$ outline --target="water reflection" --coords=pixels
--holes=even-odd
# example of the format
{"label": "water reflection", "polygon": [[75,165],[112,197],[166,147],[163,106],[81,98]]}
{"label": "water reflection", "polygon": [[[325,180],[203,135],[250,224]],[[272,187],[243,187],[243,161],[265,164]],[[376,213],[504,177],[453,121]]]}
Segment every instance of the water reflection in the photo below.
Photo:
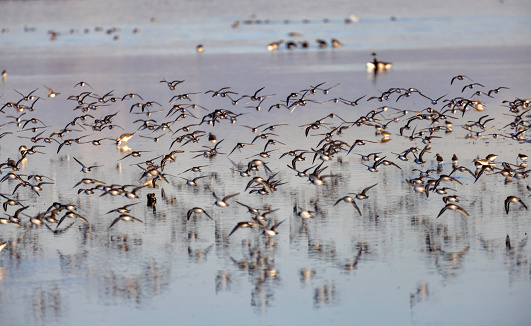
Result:
{"label": "water reflection", "polygon": [[336,286],[331,279],[324,284],[318,287],[314,290],[313,302],[315,309],[318,309],[325,305],[337,304],[338,302]]}
{"label": "water reflection", "polygon": [[56,322],[62,317],[66,308],[62,298],[60,289],[57,284],[54,283],[44,288],[42,287],[33,288],[31,298],[32,296],[32,303],[34,322],[41,323],[52,320]]}
{"label": "water reflection", "polygon": [[[242,243],[242,257],[238,260],[232,257],[229,257],[239,271],[246,272],[249,281],[251,285],[251,300],[250,304],[257,313],[264,314],[274,299],[275,291],[281,284],[281,279],[279,275],[279,271],[274,267],[274,249],[268,248],[264,250],[259,248],[264,244],[245,242]],[[258,243],[262,240],[257,239]]]}
{"label": "water reflection", "polygon": [[99,291],[99,295],[103,301],[109,304],[116,305],[129,302],[139,307],[147,304],[154,297],[159,295],[168,289],[171,278],[171,269],[169,265],[159,263],[153,259],[143,263],[140,267],[137,273],[119,272],[108,270],[101,280],[102,286],[98,287]]}

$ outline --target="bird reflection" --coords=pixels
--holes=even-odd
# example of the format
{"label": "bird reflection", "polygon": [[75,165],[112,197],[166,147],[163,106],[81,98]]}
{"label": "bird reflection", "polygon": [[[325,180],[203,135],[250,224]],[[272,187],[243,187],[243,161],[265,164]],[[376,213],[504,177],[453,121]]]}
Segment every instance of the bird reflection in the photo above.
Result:
{"label": "bird reflection", "polygon": [[190,261],[196,263],[205,262],[207,259],[209,253],[213,247],[213,245],[211,245],[204,249],[194,249],[193,250],[191,246],[188,246],[188,256]]}
{"label": "bird reflection", "polygon": [[309,283],[314,277],[316,273],[314,269],[310,268],[301,268],[299,272],[300,277],[300,281],[302,285],[305,285]]}
{"label": "bird reflection", "polygon": [[155,296],[159,295],[169,287],[171,268],[166,264],[159,264],[155,259],[150,259],[142,264],[138,272],[134,273],[118,273],[112,270],[103,278],[102,294],[107,302],[115,302],[129,301],[141,307],[145,302],[150,300]]}
{"label": "bird reflection", "polygon": [[264,314],[267,307],[269,307],[274,296],[275,288],[279,286],[281,281],[279,275],[279,271],[275,268],[273,259],[269,257],[268,253],[261,251],[257,245],[245,245],[242,247],[244,256],[241,260],[237,260],[232,257],[229,257],[239,271],[246,272],[250,280],[253,285],[251,295],[251,305],[257,313]]}
{"label": "bird reflection", "polygon": [[217,274],[215,279],[215,283],[216,287],[215,286],[216,293],[223,291],[227,291],[227,292],[231,290],[231,282],[232,284],[230,273],[226,270],[219,270]]}
{"label": "bird reflection", "polygon": [[32,302],[33,313],[37,320],[42,321],[48,320],[49,318],[57,319],[63,315],[63,311],[65,304],[62,299],[61,292],[57,284],[53,283],[49,289],[44,287],[45,286],[34,288],[32,292],[32,296],[33,304]]}
{"label": "bird reflection", "polygon": [[410,294],[410,307],[412,308],[417,304],[428,300],[429,294],[429,290],[428,283],[424,282],[420,282],[417,287],[416,291]]}
{"label": "bird reflection", "polygon": [[338,302],[336,286],[331,279],[324,284],[316,288],[315,287],[313,299],[314,307],[317,309],[321,308],[324,305],[337,304]]}

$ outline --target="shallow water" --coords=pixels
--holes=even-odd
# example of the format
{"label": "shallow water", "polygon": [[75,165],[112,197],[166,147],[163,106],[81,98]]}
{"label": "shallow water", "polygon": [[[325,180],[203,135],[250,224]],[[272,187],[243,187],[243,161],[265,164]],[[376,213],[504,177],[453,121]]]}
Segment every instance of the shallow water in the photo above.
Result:
{"label": "shallow water", "polygon": [[[507,182],[502,175],[487,172],[476,181],[467,172],[453,174],[462,185],[447,180],[441,184],[456,190],[467,216],[451,210],[436,218],[443,206],[442,195],[415,193],[405,180],[419,176],[413,169],[437,169],[436,152],[446,159],[440,170],[430,174],[431,179],[452,172],[451,155],[457,154],[460,164],[474,170],[473,159],[497,153],[496,162],[519,164],[518,153],[529,154],[529,142],[491,136],[470,138],[462,126],[488,114],[487,136],[515,120],[503,101],[529,97],[528,77],[531,70],[529,24],[521,18],[526,3],[510,2],[488,6],[476,17],[466,16],[473,11],[465,5],[461,15],[451,11],[453,4],[437,14],[470,28],[494,15],[504,27],[488,25],[502,36],[479,40],[480,30],[453,42],[451,31],[443,33],[442,20],[418,7],[403,23],[404,7],[377,14],[370,6],[360,5],[360,34],[376,36],[358,44],[353,33],[344,31],[343,13],[359,13],[341,2],[325,11],[288,9],[281,15],[274,5],[269,11],[236,1],[228,4],[237,9],[211,17],[221,3],[209,2],[212,6],[189,5],[184,28],[180,22],[168,21],[175,6],[161,2],[145,12],[139,25],[126,13],[81,20],[78,27],[101,25],[121,27],[119,42],[94,32],[84,35],[61,35],[52,43],[43,31],[56,28],[67,34],[79,12],[64,21],[54,20],[51,2],[0,3],[12,13],[33,5],[34,12],[49,9],[51,17],[35,19],[36,32],[25,32],[14,14],[8,20],[11,32],[0,35],[2,63],[8,71],[7,79],[0,84],[3,104],[13,101],[37,88],[35,110],[19,112],[5,107],[1,124],[14,121],[10,116],[26,113],[20,119],[37,118],[49,127],[43,130],[46,137],[82,114],[67,97],[86,90],[101,95],[111,91],[117,98],[133,91],[142,96],[89,111],[96,120],[117,112],[111,123],[120,127],[96,131],[76,125],[62,140],[84,136],[83,141],[111,137],[139,129],[137,118],[168,122],[169,100],[178,93],[201,92],[190,96],[193,102],[206,108],[189,110],[200,119],[189,117],[170,126],[173,131],[198,121],[216,108],[242,113],[233,124],[228,120],[192,128],[216,134],[221,154],[209,159],[192,152],[210,147],[206,137],[182,147],[177,142],[171,149],[185,150],[163,169],[170,183],[159,182],[157,188],[140,188],[136,201],[122,196],[78,194],[78,180],[88,177],[110,184],[141,186],[146,180],[135,164],[170,152],[171,132],[156,142],[147,138],[164,134],[144,129],[131,139],[127,150],[106,139],[101,146],[74,144],[60,148],[55,140],[21,163],[20,174],[43,174],[53,180],[38,194],[22,186],[11,196],[18,182],[10,179],[0,184],[0,193],[20,199],[31,217],[45,211],[55,202],[75,204],[88,223],[67,218],[59,225],[32,226],[25,215],[21,227],[0,224],[0,241],[8,244],[0,253],[0,325],[44,324],[59,325],[109,323],[138,325],[147,323],[224,324],[346,324],[354,321],[368,325],[471,325],[528,324],[531,287],[528,236],[531,225],[529,211],[514,202],[506,215],[503,200],[513,194],[531,206],[528,178]],[[373,126],[352,126],[333,138],[351,144],[358,138],[375,142],[333,155],[322,174],[331,174],[323,186],[315,186],[286,167],[293,157],[279,157],[288,150],[318,148],[322,135],[345,120],[352,121],[383,105],[403,110],[441,109],[445,103],[434,104],[415,93],[398,101],[396,92],[388,101],[366,100],[392,87],[416,88],[429,97],[470,97],[477,90],[487,91],[500,86],[509,87],[490,98],[480,94],[486,110],[454,114],[452,133],[437,132],[423,165],[397,159],[395,153],[424,143],[397,135],[407,118],[388,124],[392,140],[382,143]],[[251,142],[256,135],[242,125],[255,126],[288,123],[275,129],[277,144],[266,149],[277,149],[264,161],[282,183],[272,194],[260,195],[245,190],[250,178],[241,177],[234,164],[246,166],[252,156],[264,151],[265,139],[227,156],[238,142]],[[307,37],[337,37],[345,43],[344,48],[267,52],[264,45],[298,29]],[[281,224],[275,237],[265,237],[258,227],[242,229],[227,237],[238,222],[251,220],[251,215],[236,200],[256,208],[276,209],[267,217]],[[0,161],[21,157],[17,149],[35,134],[11,123],[2,126],[1,132],[13,132],[0,139]],[[290,110],[269,108],[294,93],[323,82],[322,89],[339,84],[324,95],[321,89],[306,98],[317,101]],[[332,19],[327,30],[323,22],[240,26],[236,33],[229,25],[257,11],[261,19]],[[268,95],[257,112],[255,102],[233,106],[229,99],[204,93],[224,87],[240,94]],[[373,49],[394,64],[392,70],[375,76],[364,69]],[[401,167],[381,166],[377,173],[369,173],[357,154],[377,153]],[[336,203],[337,199],[374,184],[367,200],[358,201],[361,217],[349,203]],[[108,229],[118,214],[106,212],[132,202],[131,214],[144,223],[121,221]],[[419,28],[429,20],[432,27],[412,36],[434,42],[408,43],[405,30]],[[486,86],[460,92],[468,80],[449,82],[461,73]],[[219,195],[238,193],[225,209],[215,206],[212,191]],[[303,127],[334,112],[338,117],[325,119],[325,125],[305,136]],[[188,39],[176,44],[166,33],[173,28],[189,31]],[[150,118],[131,105],[156,100]],[[192,53],[203,32],[211,37],[203,54]],[[325,101],[340,97],[351,100],[367,95],[356,107]],[[296,168],[308,168],[321,162],[311,151]],[[186,219],[187,210],[201,206],[214,220],[202,214]],[[88,18],[93,12],[88,2],[64,3],[84,10]],[[103,165],[84,175],[73,157],[88,165]],[[172,92],[161,79],[185,81]],[[303,208],[313,211],[313,219],[302,219],[295,214]],[[146,205],[146,194],[156,193],[156,210]],[[201,175],[197,187],[189,187],[183,179]],[[50,99],[43,85],[51,86],[60,95]],[[417,131],[431,125],[427,120],[411,124]],[[140,26],[141,34],[126,36],[124,30]],[[182,172],[197,165],[206,165],[200,173]],[[83,79],[95,89],[72,87]],[[250,176],[271,177],[261,168]],[[385,30],[398,34],[405,42],[387,36]],[[394,108],[376,117],[389,120]],[[124,157],[133,151],[144,151],[140,157]],[[158,17],[158,23],[148,23],[151,16]],[[512,130],[508,127],[498,132],[508,135]],[[13,214],[16,208],[9,206],[5,214]],[[400,18],[394,22],[387,20],[392,14]],[[372,23],[385,31],[368,28]]]}

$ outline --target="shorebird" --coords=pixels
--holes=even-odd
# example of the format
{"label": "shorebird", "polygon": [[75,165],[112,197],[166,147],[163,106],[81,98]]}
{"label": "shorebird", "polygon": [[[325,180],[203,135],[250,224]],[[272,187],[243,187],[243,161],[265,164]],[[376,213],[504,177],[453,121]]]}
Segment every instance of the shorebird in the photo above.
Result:
{"label": "shorebird", "polygon": [[86,166],[76,158],[74,157],[73,157],[75,161],[81,165],[82,167],[83,168],[79,171],[85,173],[91,172],[93,168],[101,167],[101,165]]}
{"label": "shorebird", "polygon": [[443,214],[446,210],[456,210],[462,214],[466,216],[470,216],[469,215],[464,209],[454,204],[451,203],[447,204],[441,210],[438,215],[437,218]]}
{"label": "shorebird", "polygon": [[[124,196],[130,199],[134,199],[138,198],[138,195],[135,193],[139,190],[147,186],[148,185],[144,185],[142,186],[136,187],[131,191],[126,191],[124,192]],[[121,188],[125,188],[127,186],[125,186]]]}
{"label": "shorebird", "polygon": [[133,133],[125,133],[121,135],[117,138],[116,139],[116,145],[118,146],[123,142],[125,142],[124,148],[128,146],[128,140],[129,140],[139,131],[137,131]]}
{"label": "shorebird", "polygon": [[217,138],[214,134],[210,132],[208,138],[208,139],[210,143],[210,147],[212,150],[212,146],[216,143],[217,139]]}
{"label": "shorebird", "polygon": [[297,217],[298,216],[304,219],[311,218],[315,217],[313,215],[314,212],[306,210],[306,209],[301,208],[301,210],[297,213]]}
{"label": "shorebird", "polygon": [[339,41],[336,39],[332,39],[331,42],[332,46],[335,48],[341,47],[343,44]]}
{"label": "shorebird", "polygon": [[212,220],[214,219],[206,212],[206,211],[201,208],[197,207],[194,207],[188,211],[186,215],[188,221],[194,212],[199,214],[203,213],[204,214]]}
{"label": "shorebird", "polygon": [[83,183],[86,184],[94,184],[94,183],[102,185],[106,183],[105,182],[99,181],[95,179],[89,178],[83,178],[83,179],[74,185],[73,188],[74,188]]}
{"label": "shorebird", "polygon": [[113,221],[109,227],[109,229],[113,226],[119,221],[121,220],[126,221],[130,221],[143,223],[142,221],[132,216],[125,214],[123,214],[121,215]]}
{"label": "shorebird", "polygon": [[87,83],[83,81],[82,81],[78,82],[78,83],[74,85],[74,89],[77,86],[83,87],[86,86],[91,87],[89,88],[93,89],[92,86],[91,86]]}
{"label": "shorebird", "polygon": [[67,211],[64,216],[60,219],[56,227],[56,230],[60,225],[67,217],[70,218],[78,218],[82,220],[83,222],[88,223],[88,222],[84,217],[77,213],[71,211]]}
{"label": "shorebird", "polygon": [[192,179],[183,178],[181,177],[183,179],[187,181],[186,184],[188,186],[197,186],[196,180],[197,181],[199,179],[207,177],[207,175],[203,175],[203,176],[196,177]]}
{"label": "shorebird", "polygon": [[468,77],[464,75],[456,75],[458,76],[454,76],[451,80],[451,86],[453,83],[455,79],[456,81],[456,79],[460,81],[464,80],[465,77],[467,79],[471,81],[473,80]]}
{"label": "shorebird", "polygon": [[216,200],[215,203],[216,206],[223,207],[228,207],[229,205],[227,202],[227,200],[239,194],[240,193],[237,193],[229,195],[226,196],[221,199],[213,192],[213,195]]}
{"label": "shorebird", "polygon": [[245,221],[237,223],[237,224],[232,230],[229,234],[228,237],[229,237],[237,230],[241,228],[253,228],[251,227],[261,225],[257,222],[253,221]]}
{"label": "shorebird", "polygon": [[130,212],[131,210],[128,208],[134,205],[138,204],[139,203],[134,203],[132,204],[128,204],[121,207],[119,207],[109,211],[106,213],[104,214],[117,213],[126,214]]}
{"label": "shorebird", "polygon": [[364,189],[363,190],[362,192],[358,193],[348,193],[350,194],[354,194],[356,199],[360,200],[364,200],[368,198],[369,198],[366,193],[367,193],[368,189],[369,190],[377,185],[377,183],[375,184],[370,186]]}
{"label": "shorebird", "polygon": [[45,84],[44,86],[49,92],[48,97],[53,98],[60,94],[61,93],[58,93],[54,92],[51,88],[46,86]]}
{"label": "shorebird", "polygon": [[354,208],[358,213],[361,217],[362,216],[361,212],[358,206],[355,201],[355,199],[350,196],[345,196],[336,201],[337,202],[333,205],[336,206],[339,202],[343,201],[347,203],[352,203],[352,204]]}
{"label": "shorebird", "polygon": [[527,210],[528,208],[521,199],[515,196],[509,196],[505,199],[504,204],[506,213],[509,214],[509,207],[510,203],[514,203],[518,202]]}
{"label": "shorebird", "polygon": [[262,228],[263,228],[264,235],[265,234],[269,236],[274,236],[279,233],[276,230],[276,228],[282,224],[285,220],[283,220],[275,224],[270,228],[262,224],[257,225]]}

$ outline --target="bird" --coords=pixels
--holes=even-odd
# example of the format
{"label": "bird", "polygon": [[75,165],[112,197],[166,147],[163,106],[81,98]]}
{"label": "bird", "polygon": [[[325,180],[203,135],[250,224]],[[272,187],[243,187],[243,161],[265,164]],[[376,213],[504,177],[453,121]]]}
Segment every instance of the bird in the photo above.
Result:
{"label": "bird", "polygon": [[367,193],[367,191],[376,186],[379,183],[376,183],[362,190],[362,192],[358,193],[348,193],[350,194],[354,194],[356,199],[363,200],[369,198],[366,193]]}
{"label": "bird", "polygon": [[129,146],[128,145],[128,140],[129,140],[139,131],[137,131],[133,133],[126,133],[122,134],[117,138],[116,139],[116,145],[118,146],[123,142],[125,142],[125,147]]}
{"label": "bird", "polygon": [[358,206],[355,201],[355,199],[350,196],[345,196],[339,199],[338,199],[334,205],[335,206],[342,201],[343,201],[347,203],[352,203],[353,206],[356,211],[357,211],[360,216],[362,216],[361,212]]}
{"label": "bird", "polygon": [[523,201],[519,198],[515,196],[509,196],[505,199],[504,204],[505,210],[508,215],[509,213],[509,207],[510,203],[514,203],[518,202],[527,210],[528,208]]}
{"label": "bird", "polygon": [[456,79],[460,81],[464,80],[465,78],[471,81],[473,80],[468,77],[464,75],[456,75],[458,76],[454,76],[451,80],[451,84],[450,82],[451,86]]}
{"label": "bird", "polygon": [[434,156],[436,157],[437,164],[442,164],[444,161],[443,157],[438,153]]}
{"label": "bird", "polygon": [[241,222],[238,222],[237,224],[232,230],[229,234],[228,237],[229,237],[237,230],[241,228],[252,228],[250,227],[261,225],[257,222],[253,221],[245,221]]}
{"label": "bird", "polygon": [[216,200],[215,203],[216,206],[223,207],[227,207],[229,206],[227,202],[228,199],[233,197],[237,195],[239,195],[239,193],[237,193],[229,195],[226,196],[221,199],[213,192],[213,195]]}
{"label": "bird", "polygon": [[109,229],[113,226],[119,221],[121,220],[126,221],[138,222],[143,223],[142,221],[132,216],[125,214],[121,214],[120,216],[113,221],[109,227]]}
{"label": "bird", "polygon": [[446,210],[456,210],[462,214],[466,216],[469,216],[469,214],[463,209],[457,205],[450,203],[448,204],[447,204],[442,208],[437,217],[437,218],[441,216]]}
{"label": "bird", "polygon": [[51,88],[45,85],[44,86],[49,92],[48,96],[49,98],[53,98],[60,94],[61,93],[58,93],[54,92]]}
{"label": "bird", "polygon": [[81,165],[82,166],[82,170],[81,168],[80,172],[87,173],[91,172],[93,168],[101,167],[101,165],[86,166],[76,158],[74,157],[73,157],[75,161]]}
{"label": "bird", "polygon": [[78,86],[82,87],[87,86],[91,88],[92,89],[94,88],[87,83],[83,81],[81,81],[79,82],[72,87],[74,88]]}
{"label": "bird", "polygon": [[194,207],[188,211],[186,215],[188,221],[192,215],[192,214],[196,213],[199,214],[203,213],[204,214],[212,220],[214,219],[203,209],[199,207]]}
{"label": "bird", "polygon": [[106,182],[99,181],[95,179],[89,178],[83,178],[83,179],[74,185],[73,188],[74,188],[83,183],[86,184],[94,184],[94,183],[103,185]]}
{"label": "bird", "polygon": [[255,215],[260,215],[260,213],[258,209],[252,207],[237,201],[236,202],[236,203],[247,208],[249,213]]}
{"label": "bird", "polygon": [[339,41],[337,39],[333,39],[332,38],[331,43],[333,47],[333,48],[337,48],[342,46],[343,44]]}
{"label": "bird", "polygon": [[186,185],[191,186],[197,186],[196,180],[197,181],[199,179],[207,177],[207,175],[203,175],[203,176],[196,177],[192,179],[181,178],[187,181],[186,184]]}
{"label": "bird", "polygon": [[212,146],[216,143],[217,139],[217,138],[214,134],[210,132],[208,138],[208,139],[210,143],[210,148],[212,148]]}
{"label": "bird", "polygon": [[270,228],[262,224],[257,225],[262,228],[263,228],[264,235],[265,234],[269,236],[274,236],[279,233],[276,230],[276,228],[282,224],[285,220],[283,220],[275,224]]}
{"label": "bird", "polygon": [[383,71],[391,69],[392,65],[392,63],[388,62],[380,61],[377,59],[377,55],[374,51],[372,54],[373,58],[373,62],[367,62],[366,65],[367,69],[369,72],[374,71]]}
{"label": "bird", "polygon": [[203,53],[204,51],[204,46],[202,44],[198,44],[196,47],[197,54],[198,53]]}
{"label": "bird", "polygon": [[122,160],[130,156],[135,157],[141,157],[141,154],[147,152],[151,152],[149,151],[132,151],[132,152],[128,154],[121,158],[119,159]]}
{"label": "bird", "polygon": [[84,217],[77,213],[71,211],[67,211],[64,216],[60,219],[56,227],[56,230],[60,225],[67,217],[70,218],[78,218],[82,220],[83,222],[88,223],[88,222]]}
{"label": "bird", "polygon": [[297,215],[298,216],[304,219],[311,218],[315,217],[313,215],[314,212],[306,210],[306,209],[301,208]]}

